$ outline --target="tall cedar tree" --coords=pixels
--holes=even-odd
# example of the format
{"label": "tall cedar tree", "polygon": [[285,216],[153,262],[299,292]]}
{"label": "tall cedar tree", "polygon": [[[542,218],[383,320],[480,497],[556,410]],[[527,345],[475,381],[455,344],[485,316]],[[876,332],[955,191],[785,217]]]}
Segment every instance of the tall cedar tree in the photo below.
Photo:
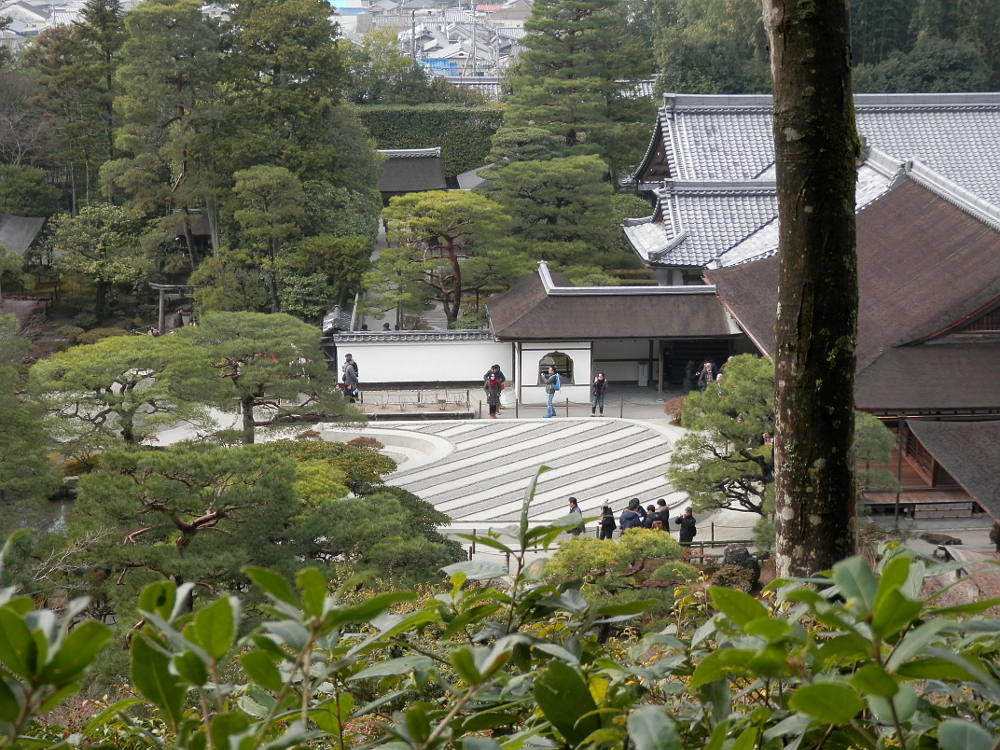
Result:
{"label": "tall cedar tree", "polygon": [[525,24],[526,35],[520,42],[524,48],[517,62],[517,72],[512,82],[513,90],[505,112],[505,126],[510,127],[539,127],[557,135],[569,150],[592,138],[607,122],[607,100],[614,83],[614,77],[608,67],[610,28],[615,19],[610,12],[616,0],[536,0],[530,17]]}
{"label": "tall cedar tree", "polygon": [[850,21],[847,1],[764,0],[764,19],[770,43],[774,96],[773,124],[779,216],[779,295],[776,334],[776,493],[777,571],[782,576],[810,575],[852,555],[856,545],[854,464],[852,452],[858,294],[856,261],[855,204],[856,163],[860,153],[852,99],[850,53]]}

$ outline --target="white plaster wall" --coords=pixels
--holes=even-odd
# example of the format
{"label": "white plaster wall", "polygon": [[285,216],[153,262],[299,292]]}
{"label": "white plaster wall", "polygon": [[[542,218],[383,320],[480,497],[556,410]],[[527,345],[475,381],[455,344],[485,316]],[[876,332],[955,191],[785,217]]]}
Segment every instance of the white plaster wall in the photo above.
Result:
{"label": "white plaster wall", "polygon": [[568,355],[574,362],[574,384],[563,383],[554,400],[558,403],[564,403],[567,398],[573,403],[589,403],[589,385],[593,375],[590,342],[558,342],[540,343],[532,342],[521,345],[518,366],[518,373],[523,374],[523,382],[519,388],[519,398],[522,403],[531,404],[546,404],[545,386],[538,383],[539,362],[546,354],[557,351]]}
{"label": "white plaster wall", "polygon": [[338,343],[338,372],[346,353],[351,353],[359,367],[359,377],[362,388],[373,385],[440,382],[444,384],[453,383],[479,382],[487,370],[494,364],[499,364],[506,375],[511,378],[512,344],[492,341],[437,341],[409,342],[375,341]]}

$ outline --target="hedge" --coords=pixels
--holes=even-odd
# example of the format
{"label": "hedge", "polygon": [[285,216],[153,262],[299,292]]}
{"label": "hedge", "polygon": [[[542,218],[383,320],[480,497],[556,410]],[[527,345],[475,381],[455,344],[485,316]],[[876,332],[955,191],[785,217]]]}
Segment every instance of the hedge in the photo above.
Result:
{"label": "hedge", "polygon": [[360,118],[375,140],[379,149],[397,149],[441,147],[445,162],[446,176],[452,178],[463,172],[482,166],[487,163],[491,137],[502,124],[503,110],[501,105],[470,106],[449,104],[431,104],[427,105],[372,105],[357,108]]}

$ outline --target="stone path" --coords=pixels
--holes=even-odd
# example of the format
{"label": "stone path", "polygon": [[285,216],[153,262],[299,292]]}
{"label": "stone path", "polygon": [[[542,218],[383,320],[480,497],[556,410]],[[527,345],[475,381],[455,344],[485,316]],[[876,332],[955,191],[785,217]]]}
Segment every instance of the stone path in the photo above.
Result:
{"label": "stone path", "polygon": [[481,529],[517,521],[526,488],[540,465],[547,465],[552,470],[541,475],[530,515],[533,522],[546,522],[567,514],[567,497],[576,496],[585,516],[597,516],[601,505],[609,501],[618,514],[630,498],[639,497],[646,506],[662,496],[673,509],[684,504],[683,496],[673,491],[665,477],[672,444],[667,431],[646,423],[612,418],[595,419],[585,418],[512,420],[380,423],[379,428],[419,432],[447,439],[456,449],[440,460],[408,469],[405,465],[387,479],[390,484],[407,489],[452,517],[454,530]]}

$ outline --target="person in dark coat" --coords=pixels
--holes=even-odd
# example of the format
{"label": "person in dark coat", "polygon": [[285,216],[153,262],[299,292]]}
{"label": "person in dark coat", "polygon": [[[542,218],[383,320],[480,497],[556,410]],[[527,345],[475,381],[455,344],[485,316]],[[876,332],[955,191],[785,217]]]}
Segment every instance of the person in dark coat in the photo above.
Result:
{"label": "person in dark coat", "polygon": [[682,515],[675,518],[673,522],[679,526],[679,540],[682,546],[690,546],[697,532],[696,521],[691,507],[687,507]]}
{"label": "person in dark coat", "polygon": [[651,504],[646,506],[646,515],[642,522],[642,528],[653,528],[653,524],[657,519],[655,506]]}
{"label": "person in dark coat", "polygon": [[599,409],[600,416],[603,416],[604,400],[607,389],[607,383],[604,373],[598,373],[591,385],[591,416],[595,416],[595,411]]}
{"label": "person in dark coat", "polygon": [[488,375],[484,388],[487,395],[487,402],[489,406],[489,418],[494,419],[498,418],[497,411],[500,405],[500,399],[503,388],[503,384],[491,371]]}
{"label": "person in dark coat", "polygon": [[348,396],[351,403],[355,403],[358,397],[359,375],[359,369],[351,354],[346,354],[344,363],[342,366],[342,381],[344,388],[344,392]]}
{"label": "person in dark coat", "polygon": [[[575,497],[571,497],[568,499],[569,511],[570,514],[578,514],[582,521],[582,512]],[[580,535],[584,529],[581,523],[581,526],[571,529],[569,533],[574,537],[576,537]]]}
{"label": "person in dark coat", "polygon": [[600,531],[599,536],[599,540],[611,540],[613,537],[613,533],[617,528],[617,524],[614,517],[612,509],[610,505],[604,505],[601,509],[601,516],[599,524]]}
{"label": "person in dark coat", "polygon": [[173,320],[173,329],[181,328],[184,326],[183,315],[183,309],[178,309],[175,314]]}
{"label": "person in dark coat", "polygon": [[619,526],[622,533],[631,528],[637,528],[641,526],[641,517],[638,512],[640,506],[637,497],[630,500],[626,509],[622,511],[618,520]]}
{"label": "person in dark coat", "polygon": [[[499,364],[494,364],[484,375],[484,381],[488,381],[491,375],[494,375],[501,384],[505,384],[506,378]],[[504,409],[505,407],[501,401],[498,405],[498,409]]]}

